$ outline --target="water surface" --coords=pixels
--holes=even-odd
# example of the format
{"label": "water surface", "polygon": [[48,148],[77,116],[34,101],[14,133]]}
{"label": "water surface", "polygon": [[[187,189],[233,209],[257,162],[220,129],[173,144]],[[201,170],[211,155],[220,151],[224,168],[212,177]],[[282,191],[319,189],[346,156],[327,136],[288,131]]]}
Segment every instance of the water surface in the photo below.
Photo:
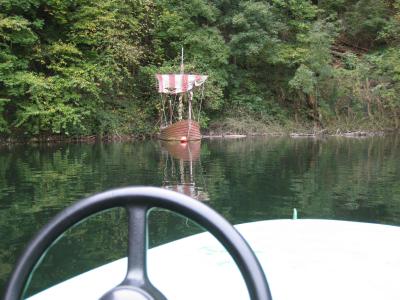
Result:
{"label": "water surface", "polygon": [[[102,144],[78,144],[43,146],[25,146],[0,149],[0,293],[18,255],[35,232],[60,210],[79,199],[92,194],[116,187],[139,185],[162,186],[169,189],[187,193],[211,206],[234,224],[267,219],[292,218],[293,207],[297,209],[299,218],[317,218],[362,221],[400,226],[400,137],[394,136],[359,139],[339,138],[317,139],[263,138],[232,140],[205,140],[189,147],[164,145],[157,141]],[[115,209],[91,218],[73,229],[54,247],[34,277],[29,292],[33,293],[76,274],[121,257],[126,253],[127,229],[125,212],[121,209]],[[156,211],[150,215],[150,245],[154,246],[201,231],[187,220],[164,211]]]}

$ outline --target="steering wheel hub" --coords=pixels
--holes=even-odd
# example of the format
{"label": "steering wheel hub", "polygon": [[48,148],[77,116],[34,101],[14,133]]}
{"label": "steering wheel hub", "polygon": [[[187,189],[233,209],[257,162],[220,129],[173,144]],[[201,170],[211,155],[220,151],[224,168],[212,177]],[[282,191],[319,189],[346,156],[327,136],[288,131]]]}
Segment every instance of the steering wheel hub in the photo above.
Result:
{"label": "steering wheel hub", "polygon": [[118,286],[110,291],[108,292],[99,299],[102,300],[153,300],[153,298],[147,293],[141,289],[139,289],[133,286],[129,286],[125,285],[123,286]]}

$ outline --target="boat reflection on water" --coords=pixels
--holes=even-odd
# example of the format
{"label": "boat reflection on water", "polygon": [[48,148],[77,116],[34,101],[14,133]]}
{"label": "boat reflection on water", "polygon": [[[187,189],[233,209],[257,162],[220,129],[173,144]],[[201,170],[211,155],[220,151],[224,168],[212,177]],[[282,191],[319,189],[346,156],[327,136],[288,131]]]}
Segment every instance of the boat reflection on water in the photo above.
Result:
{"label": "boat reflection on water", "polygon": [[163,182],[162,187],[173,191],[179,192],[198,200],[203,201],[209,200],[209,196],[205,189],[206,188],[200,159],[201,141],[191,141],[186,143],[182,143],[174,141],[162,141],[161,144],[162,148],[163,178]]}

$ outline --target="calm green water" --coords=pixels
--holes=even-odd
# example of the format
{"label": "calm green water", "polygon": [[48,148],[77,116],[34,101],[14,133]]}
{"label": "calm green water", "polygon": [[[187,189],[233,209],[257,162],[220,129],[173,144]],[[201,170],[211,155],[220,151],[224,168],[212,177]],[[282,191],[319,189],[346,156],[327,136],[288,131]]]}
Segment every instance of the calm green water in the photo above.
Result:
{"label": "calm green water", "polygon": [[[190,153],[181,148],[167,148],[156,141],[128,143],[14,147],[10,149],[0,148],[0,294],[9,275],[16,258],[33,234],[61,209],[83,197],[112,188],[133,185],[167,186],[171,189],[185,190],[213,207],[233,223],[239,223],[268,219],[291,218],[293,208],[297,208],[299,218],[324,218],[400,225],[400,136],[359,139],[333,138],[319,140],[311,139],[267,138],[232,140],[205,140],[199,145],[191,146]],[[124,256],[126,252],[126,216],[123,210],[115,209],[93,217],[71,230],[52,250],[36,274],[30,288],[30,294],[63,280],[75,274]],[[152,246],[201,231],[196,226],[184,219],[164,211],[155,211],[150,218],[150,242]],[[188,162],[188,152],[193,160]]]}

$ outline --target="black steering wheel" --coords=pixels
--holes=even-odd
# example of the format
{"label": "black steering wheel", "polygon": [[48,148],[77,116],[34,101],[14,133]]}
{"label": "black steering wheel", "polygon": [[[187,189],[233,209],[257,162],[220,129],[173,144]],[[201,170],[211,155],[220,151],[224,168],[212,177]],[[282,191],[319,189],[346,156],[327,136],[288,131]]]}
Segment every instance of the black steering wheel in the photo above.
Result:
{"label": "black steering wheel", "polygon": [[212,209],[204,204],[185,195],[159,188],[149,187],[128,187],[104,192],[82,200],[65,209],[57,215],[34,237],[18,260],[5,291],[4,300],[19,300],[23,295],[23,290],[33,269],[49,247],[69,228],[83,219],[97,212],[116,207],[122,207],[127,208],[129,219],[128,260],[128,269],[125,279],[120,284],[103,295],[99,300],[126,300],[131,299],[166,300],[165,296],[153,286],[148,278],[146,264],[147,240],[147,217],[149,209],[155,207],[164,208],[181,214],[192,219],[215,236],[232,256],[243,276],[251,299],[256,300],[271,300],[271,293],[263,270],[255,255],[247,243],[235,228],[230,225],[226,220]]}

